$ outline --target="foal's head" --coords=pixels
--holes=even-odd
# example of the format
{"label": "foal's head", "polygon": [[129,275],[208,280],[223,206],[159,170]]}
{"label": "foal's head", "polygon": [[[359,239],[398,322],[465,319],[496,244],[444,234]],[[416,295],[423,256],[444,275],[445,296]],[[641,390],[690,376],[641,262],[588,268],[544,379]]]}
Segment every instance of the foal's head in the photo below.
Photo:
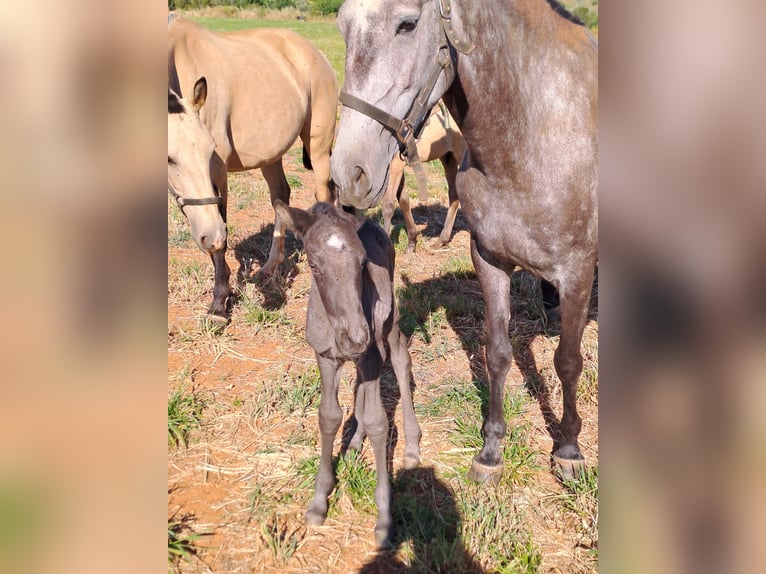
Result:
{"label": "foal's head", "polygon": [[317,203],[308,211],[290,207],[278,200],[274,206],[277,216],[302,239],[315,286],[334,332],[336,348],[347,358],[355,358],[367,351],[370,341],[370,328],[362,306],[363,292],[363,275],[367,259],[367,253],[357,233],[363,223],[354,216],[339,210],[327,203]]}
{"label": "foal's head", "polygon": [[207,93],[207,84],[205,78],[200,78],[195,85],[191,101],[187,101],[169,89],[168,94],[168,182],[171,192],[176,196],[179,206],[189,220],[192,236],[200,249],[208,253],[222,249],[225,245],[227,234],[226,227],[219,210],[220,200],[214,186],[211,175],[211,161],[215,148],[215,141],[199,117],[199,110],[204,104]]}

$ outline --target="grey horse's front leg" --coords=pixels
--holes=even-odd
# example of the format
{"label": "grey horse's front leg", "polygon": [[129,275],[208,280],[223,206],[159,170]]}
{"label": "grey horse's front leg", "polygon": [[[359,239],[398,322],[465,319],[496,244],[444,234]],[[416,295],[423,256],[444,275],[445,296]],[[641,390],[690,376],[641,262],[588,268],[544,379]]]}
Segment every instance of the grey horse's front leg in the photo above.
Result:
{"label": "grey horse's front leg", "polygon": [[338,400],[338,392],[340,377],[340,368],[342,361],[326,358],[316,354],[321,376],[321,398],[318,415],[321,440],[321,449],[319,467],[316,479],[314,496],[305,514],[305,520],[308,525],[321,525],[327,516],[328,504],[328,497],[334,485],[335,480],[332,468],[332,460],[334,440],[342,420],[342,413]]}
{"label": "grey horse's front leg", "polygon": [[410,383],[412,379],[411,360],[407,347],[406,340],[396,325],[391,331],[388,339],[391,356],[391,362],[399,385],[405,440],[405,448],[403,458],[403,465],[405,469],[414,469],[420,464],[420,450],[419,445],[422,434],[415,415]]}
{"label": "grey horse's front leg", "polygon": [[482,483],[489,481],[496,484],[501,480],[503,468],[503,461],[500,446],[507,429],[503,412],[503,400],[505,379],[510,369],[512,360],[512,350],[508,335],[508,326],[510,318],[510,276],[503,270],[492,265],[481,256],[475,238],[471,239],[471,256],[481,287],[485,304],[487,335],[486,357],[489,380],[489,405],[488,416],[484,426],[484,445],[480,453],[474,458],[469,475],[473,480]]}
{"label": "grey horse's front leg", "polygon": [[375,347],[371,347],[367,354],[357,363],[357,367],[359,388],[358,392],[363,392],[364,402],[361,411],[357,411],[356,415],[366,432],[374,451],[376,467],[376,482],[375,497],[378,510],[378,516],[375,528],[375,540],[378,548],[384,547],[391,539],[392,516],[391,511],[391,490],[388,473],[387,457],[388,421],[382,402],[380,394],[380,375],[383,361]]}

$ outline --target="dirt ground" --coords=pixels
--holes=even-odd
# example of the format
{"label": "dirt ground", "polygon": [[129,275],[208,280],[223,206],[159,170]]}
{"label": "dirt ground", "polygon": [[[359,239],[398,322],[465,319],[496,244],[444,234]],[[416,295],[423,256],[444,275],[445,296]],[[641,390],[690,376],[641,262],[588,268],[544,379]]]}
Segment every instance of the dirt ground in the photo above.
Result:
{"label": "dirt ground", "polygon": [[[280,278],[265,284],[256,275],[268,252],[273,219],[267,188],[259,172],[230,175],[228,262],[240,295],[234,306],[231,323],[220,333],[206,326],[203,315],[212,298],[212,265],[183,231],[189,227],[169,201],[168,292],[168,392],[192,393],[201,403],[201,425],[190,432],[187,444],[168,448],[168,516],[183,525],[185,535],[195,535],[195,555],[174,565],[180,572],[322,572],[395,571],[429,571],[429,564],[442,564],[416,542],[403,542],[395,559],[373,571],[368,567],[378,559],[373,545],[374,506],[342,486],[352,472],[339,473],[338,491],[325,526],[306,529],[302,517],[313,490],[313,466],[319,451],[315,397],[293,397],[301,384],[311,386],[316,361],[303,336],[310,277],[300,243],[290,236]],[[460,214],[449,246],[434,251],[427,242],[439,233],[447,204],[445,181],[438,169],[429,165],[430,206],[415,208],[415,220],[426,227],[416,253],[405,254],[401,216],[394,217],[398,236],[395,281],[403,309],[402,330],[409,336],[415,386],[414,399],[422,432],[422,479],[438,487],[454,505],[454,535],[463,547],[465,572],[596,572],[598,547],[596,492],[579,493],[560,483],[548,469],[552,442],[543,412],[546,400],[560,417],[562,392],[551,363],[558,339],[555,325],[547,325],[540,311],[539,283],[520,271],[513,281],[514,317],[509,328],[516,356],[506,384],[507,393],[519,393],[519,406],[508,430],[518,428],[528,456],[520,470],[497,487],[473,487],[464,474],[476,452],[475,439],[460,439],[462,418],[481,424],[481,403],[441,400],[465,387],[479,389],[485,380],[480,290],[470,266],[469,232]],[[582,342],[585,366],[579,402],[583,425],[580,443],[590,468],[598,467],[598,324],[595,304]],[[313,176],[302,168],[297,145],[285,159],[287,174],[293,189],[291,204],[307,209],[313,202]],[[515,552],[502,537],[515,528],[537,560],[509,562],[501,554]],[[340,399],[347,420],[353,403],[352,370],[348,364]],[[392,474],[401,478],[401,440],[394,447]],[[372,469],[370,448],[362,450],[362,459]],[[394,424],[401,430],[400,411],[395,409]],[[497,511],[494,525],[482,519]]]}

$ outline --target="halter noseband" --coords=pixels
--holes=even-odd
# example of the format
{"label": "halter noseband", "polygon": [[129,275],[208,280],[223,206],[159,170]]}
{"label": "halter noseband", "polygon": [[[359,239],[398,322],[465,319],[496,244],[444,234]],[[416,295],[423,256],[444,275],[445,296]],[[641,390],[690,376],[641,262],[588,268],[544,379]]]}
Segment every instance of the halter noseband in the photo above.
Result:
{"label": "halter noseband", "polygon": [[418,156],[415,139],[419,133],[428,112],[426,106],[432,92],[443,70],[447,73],[449,84],[454,78],[455,72],[449,47],[454,47],[458,52],[468,55],[476,46],[455,38],[451,21],[452,13],[450,0],[440,0],[439,5],[441,21],[440,38],[437,55],[428,78],[419,91],[405,119],[397,118],[375,106],[344,91],[340,93],[339,100],[341,104],[357,111],[375,120],[391,131],[403,149],[402,155],[407,159],[415,171],[421,201],[427,200],[427,185],[425,173]]}
{"label": "halter noseband", "polygon": [[182,198],[169,181],[168,182],[168,192],[176,201],[182,212],[184,207],[189,206],[210,205],[214,204],[220,207],[222,203],[222,198],[219,196],[203,198]]}

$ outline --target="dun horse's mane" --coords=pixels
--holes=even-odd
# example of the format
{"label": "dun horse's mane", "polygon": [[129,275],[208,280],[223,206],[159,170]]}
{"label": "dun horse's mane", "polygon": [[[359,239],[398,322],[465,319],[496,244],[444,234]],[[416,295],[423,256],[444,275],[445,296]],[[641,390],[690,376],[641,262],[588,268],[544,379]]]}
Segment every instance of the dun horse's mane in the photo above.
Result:
{"label": "dun horse's mane", "polygon": [[172,114],[176,114],[185,113],[186,111],[182,101],[180,99],[175,93],[169,90],[168,93],[168,113]]}
{"label": "dun horse's mane", "polygon": [[562,5],[556,0],[546,0],[547,2],[556,13],[562,17],[578,25],[585,26],[585,25],[578,17],[574,15],[570,12]]}

